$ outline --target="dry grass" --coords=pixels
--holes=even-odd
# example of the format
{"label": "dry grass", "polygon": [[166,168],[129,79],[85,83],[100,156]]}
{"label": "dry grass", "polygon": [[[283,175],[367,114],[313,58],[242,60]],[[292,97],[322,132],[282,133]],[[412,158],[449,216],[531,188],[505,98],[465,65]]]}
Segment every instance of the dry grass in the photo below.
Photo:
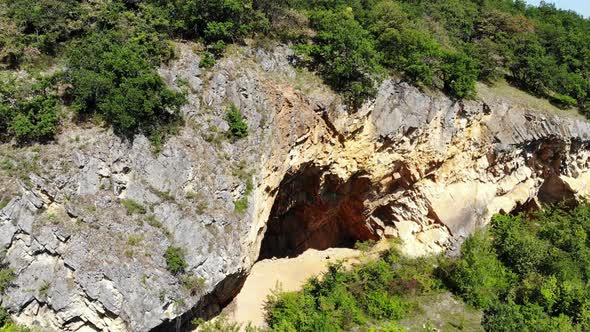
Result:
{"label": "dry grass", "polygon": [[546,99],[539,98],[512,86],[505,81],[500,81],[491,86],[481,83],[477,84],[478,95],[481,99],[486,100],[492,99],[494,100],[503,101],[515,105],[522,105],[523,107],[546,112],[560,116],[574,118],[583,120],[586,119],[576,108],[565,109],[561,109],[552,104]]}

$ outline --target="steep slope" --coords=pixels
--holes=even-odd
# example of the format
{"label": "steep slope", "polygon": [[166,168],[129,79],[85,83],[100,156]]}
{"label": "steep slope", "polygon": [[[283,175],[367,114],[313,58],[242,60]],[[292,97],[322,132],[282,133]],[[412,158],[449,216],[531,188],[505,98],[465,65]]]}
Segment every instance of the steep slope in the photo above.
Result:
{"label": "steep slope", "polygon": [[[1,301],[21,323],[51,327],[62,331],[132,331],[167,330],[195,316],[211,317],[237,293],[251,266],[258,258],[294,256],[308,248],[322,249],[349,245],[358,240],[401,237],[407,253],[417,255],[451,249],[467,235],[488,222],[492,214],[559,199],[588,197],[590,193],[590,124],[576,117],[560,116],[527,107],[492,94],[475,101],[454,101],[442,95],[429,95],[405,83],[390,79],[381,84],[377,97],[357,112],[350,112],[333,93],[314,78],[289,66],[290,50],[279,46],[272,50],[237,48],[208,72],[199,68],[200,60],[190,44],[178,44],[179,59],[159,72],[175,89],[187,91],[189,103],[183,110],[187,125],[155,155],[145,137],[138,136],[131,142],[122,140],[107,129],[74,126],[60,134],[55,144],[22,148],[0,146],[4,168],[0,174],[1,190],[14,196],[0,212],[0,243],[6,250],[6,259],[17,277]],[[204,286],[186,286],[166,270],[164,254],[169,245],[186,249],[186,275],[204,280]],[[234,142],[225,138],[225,115],[230,104],[236,105],[249,122],[249,137]],[[234,208],[237,201],[248,202],[245,212]]]}

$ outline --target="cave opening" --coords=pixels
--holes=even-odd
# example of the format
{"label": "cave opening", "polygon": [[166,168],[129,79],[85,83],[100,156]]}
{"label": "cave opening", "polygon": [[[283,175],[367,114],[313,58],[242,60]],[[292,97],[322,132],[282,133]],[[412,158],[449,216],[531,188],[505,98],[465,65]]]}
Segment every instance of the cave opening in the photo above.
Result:
{"label": "cave opening", "polygon": [[371,180],[362,173],[356,174],[346,181],[331,173],[325,168],[312,165],[306,165],[287,174],[280,185],[268,222],[267,227],[261,246],[259,259],[295,257],[310,249],[324,250],[330,248],[352,248],[357,241],[378,240],[377,234],[371,230],[366,221],[366,211],[364,203],[372,188]]}

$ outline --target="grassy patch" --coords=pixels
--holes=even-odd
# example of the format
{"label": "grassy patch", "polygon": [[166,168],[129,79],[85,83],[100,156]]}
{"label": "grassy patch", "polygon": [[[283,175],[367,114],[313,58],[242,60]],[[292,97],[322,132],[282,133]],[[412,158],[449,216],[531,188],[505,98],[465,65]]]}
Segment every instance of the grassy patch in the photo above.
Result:
{"label": "grassy patch", "polygon": [[187,291],[189,291],[193,296],[196,295],[201,295],[204,290],[205,284],[205,280],[202,278],[192,275],[186,274],[182,274],[184,275],[179,276],[179,279]]}
{"label": "grassy patch", "polygon": [[198,214],[202,214],[205,213],[208,208],[208,204],[205,200],[205,199],[201,193],[190,192],[186,194],[186,198],[189,200],[193,201],[196,205],[196,210]]}
{"label": "grassy patch", "polygon": [[161,200],[166,201],[172,202],[175,201],[175,197],[168,191],[161,191],[153,187],[150,187],[151,191],[158,196]]}
{"label": "grassy patch", "polygon": [[220,131],[218,127],[213,125],[208,128],[208,133],[207,133],[203,135],[203,139],[207,142],[218,148],[221,147],[222,143],[227,140],[226,135],[225,135],[221,132]]}
{"label": "grassy patch", "polygon": [[438,331],[470,331],[468,332],[482,331],[481,320],[483,315],[482,311],[474,308],[464,303],[460,298],[456,298],[449,292],[440,293],[420,296],[414,298],[412,302],[415,309],[402,320],[398,323],[403,327],[409,331],[422,331],[425,326],[429,325]]}
{"label": "grassy patch", "polygon": [[493,85],[488,85],[481,83],[477,84],[478,94],[479,95],[484,98],[497,98],[508,102],[515,105],[520,105],[533,110],[545,111],[560,116],[571,117],[583,120],[586,119],[584,115],[580,114],[578,110],[574,108],[566,109],[562,109],[555,106],[548,100],[537,97],[531,94],[512,86],[504,80],[493,83]]}
{"label": "grassy patch", "polygon": [[7,199],[0,199],[0,210],[6,207],[10,201]]}
{"label": "grassy patch", "polygon": [[163,234],[167,237],[171,237],[171,233],[170,232],[155,216],[150,214],[151,215],[146,216],[145,218],[145,222],[147,222],[150,226],[161,230]]}
{"label": "grassy patch", "polygon": [[140,235],[131,235],[128,237],[127,244],[131,246],[136,246],[140,244],[143,241],[143,237]]}
{"label": "grassy patch", "polygon": [[141,214],[146,214],[147,212],[146,208],[142,205],[135,201],[131,199],[123,199],[122,201],[121,199],[121,204],[126,210],[128,215]]}

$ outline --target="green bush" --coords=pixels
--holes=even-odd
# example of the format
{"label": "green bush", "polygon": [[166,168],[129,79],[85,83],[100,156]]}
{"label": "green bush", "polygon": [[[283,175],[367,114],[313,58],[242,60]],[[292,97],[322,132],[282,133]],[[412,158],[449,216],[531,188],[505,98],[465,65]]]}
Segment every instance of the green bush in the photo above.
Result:
{"label": "green bush", "polygon": [[310,16],[311,26],[317,31],[312,44],[299,44],[297,48],[303,56],[303,62],[316,69],[332,87],[343,94],[347,100],[358,107],[367,97],[375,96],[376,90],[375,86],[381,69],[379,63],[382,55],[375,49],[375,43],[369,32],[357,21],[351,8],[339,7],[329,10],[321,10],[313,11]]}
{"label": "green bush", "polygon": [[507,292],[509,288],[515,280],[515,276],[500,262],[493,248],[493,243],[488,234],[483,232],[479,232],[467,239],[462,246],[461,251],[461,258],[446,268],[448,275],[448,281],[451,287],[464,297],[470,303],[481,308],[488,308],[500,300]]}
{"label": "green bush", "polygon": [[214,66],[216,62],[215,58],[213,54],[209,52],[203,52],[202,55],[200,62],[200,66],[204,68],[210,68]]}
{"label": "green bush", "polygon": [[226,114],[225,118],[229,126],[228,136],[234,139],[239,139],[244,138],[248,136],[248,126],[245,120],[240,111],[236,106],[232,104]]}
{"label": "green bush", "polygon": [[409,310],[410,305],[399,297],[390,295],[385,291],[374,291],[364,295],[365,304],[364,304],[367,314],[373,318],[378,319],[395,320],[399,320],[405,317]]}
{"label": "green bush", "polygon": [[[478,240],[465,243],[462,249],[462,257],[456,265],[467,271],[475,271],[473,280],[481,280],[474,283],[468,278],[461,278],[465,273],[459,274],[459,278],[452,278],[461,291],[462,296],[479,307],[488,308],[484,317],[484,327],[489,331],[572,331],[583,330],[587,325],[587,307],[590,302],[590,291],[587,286],[589,281],[590,243],[588,239],[590,228],[590,204],[582,204],[570,210],[555,208],[548,209],[530,217],[502,215],[493,217],[491,235]],[[492,287],[483,287],[487,276],[494,275],[494,271],[504,271],[499,276],[505,274],[505,269],[513,270],[512,283],[491,283]],[[487,248],[485,254],[478,254],[478,248]],[[488,264],[482,265],[486,261],[495,261],[492,265]],[[483,243],[470,250],[476,242]],[[484,293],[484,297],[480,297],[481,291],[492,290]],[[502,280],[496,276],[492,281]],[[492,299],[483,301],[474,299]],[[495,250],[490,250],[491,244]]]}
{"label": "green bush", "polygon": [[[352,330],[391,331],[402,331],[395,322],[405,317],[413,308],[411,297],[428,292],[425,287],[410,293],[394,283],[401,278],[412,279],[409,275],[414,267],[406,268],[405,263],[412,265],[413,261],[400,258],[396,252],[390,252],[382,258],[375,261],[368,262],[348,270],[340,264],[331,265],[321,279],[315,278],[310,279],[301,292],[293,293],[275,292],[269,299],[267,305],[267,321],[272,331],[348,331]],[[430,277],[434,269],[417,262],[414,266],[422,265],[425,269],[418,272],[412,276],[420,280],[420,273]]]}
{"label": "green bush", "polygon": [[165,254],[165,258],[168,271],[175,275],[179,275],[180,273],[184,272],[185,268],[188,266],[185,260],[185,249],[180,247],[171,246],[167,248]]}
{"label": "green bush", "polygon": [[[1,60],[11,67],[16,67],[28,56],[36,57],[36,53],[39,52],[50,55],[56,55],[61,43],[69,39],[74,35],[82,30],[84,26],[80,18],[85,16],[85,11],[78,0],[5,0],[0,8],[0,14],[11,20],[7,22],[0,22],[3,26],[0,30],[0,54],[4,53]],[[6,50],[4,46],[8,46],[10,50]]]}
{"label": "green bush", "polygon": [[0,141],[7,141],[14,138],[20,143],[25,143],[39,141],[43,142],[52,139],[58,130],[59,116],[59,99],[51,93],[51,86],[54,82],[54,77],[42,77],[35,83],[16,79],[12,77],[4,77],[0,82]]}
{"label": "green bush", "polygon": [[571,318],[564,315],[560,315],[556,317],[550,317],[540,306],[533,304],[528,304],[523,306],[512,303],[498,304],[490,309],[484,317],[482,324],[486,331],[502,332],[525,331],[563,332],[571,332],[578,331],[574,326]]}
{"label": "green bush", "polygon": [[445,86],[445,90],[453,96],[463,99],[470,99],[474,97],[476,93],[475,84],[479,75],[478,65],[469,55],[459,52],[461,53],[445,53],[443,56],[443,61],[444,63],[442,67],[443,79]]}
{"label": "green bush", "polygon": [[3,294],[5,291],[12,283],[14,281],[15,275],[13,270],[5,266],[0,269],[0,294]]}
{"label": "green bush", "polygon": [[67,77],[72,86],[72,108],[82,116],[97,114],[113,126],[117,132],[127,135],[141,131],[150,136],[160,132],[168,124],[177,120],[179,108],[184,102],[184,96],[169,89],[150,63],[150,54],[144,46],[125,39],[120,32],[102,32],[93,34],[71,47],[69,52]]}

